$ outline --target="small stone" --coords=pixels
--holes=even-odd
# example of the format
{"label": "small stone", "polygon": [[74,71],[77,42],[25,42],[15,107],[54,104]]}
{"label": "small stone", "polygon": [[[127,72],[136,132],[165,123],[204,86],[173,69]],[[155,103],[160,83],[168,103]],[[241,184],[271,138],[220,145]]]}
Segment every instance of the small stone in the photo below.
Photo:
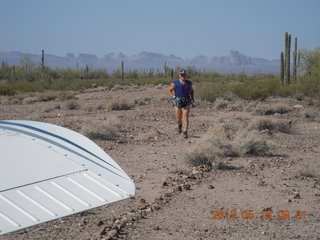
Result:
{"label": "small stone", "polygon": [[168,198],[172,197],[172,193],[170,192],[167,193],[166,194],[165,192],[164,197]]}
{"label": "small stone", "polygon": [[294,192],[293,197],[295,199],[301,199],[301,197],[299,193],[300,192]]}
{"label": "small stone", "polygon": [[146,203],[146,200],[143,198],[141,198],[140,201],[140,203]]}
{"label": "small stone", "polygon": [[168,186],[168,181],[170,180],[166,177],[161,179],[161,183],[162,187],[167,186]]}
{"label": "small stone", "polygon": [[114,229],[110,230],[107,234],[107,236],[112,238],[116,236],[118,232],[116,229]]}
{"label": "small stone", "polygon": [[191,185],[189,184],[185,184],[184,187],[184,189],[189,190],[191,189]]}
{"label": "small stone", "polygon": [[182,186],[180,186],[180,185],[176,187],[177,192],[178,191],[182,191],[182,189],[183,191]]}
{"label": "small stone", "polygon": [[144,210],[149,207],[149,204],[143,204],[139,206],[140,211],[141,210]]}
{"label": "small stone", "polygon": [[263,208],[263,211],[272,211],[272,207],[265,207],[267,208]]}
{"label": "small stone", "polygon": [[104,224],[104,221],[100,220],[97,224],[97,226],[100,226]]}
{"label": "small stone", "polygon": [[156,230],[160,230],[160,228],[161,227],[157,226],[152,229]]}
{"label": "small stone", "polygon": [[99,235],[105,235],[106,233],[107,228],[108,227],[104,226],[99,230]]}
{"label": "small stone", "polygon": [[213,185],[209,185],[208,188],[209,189],[214,189],[215,187]]}
{"label": "small stone", "polygon": [[290,199],[286,199],[285,202],[287,203],[291,203],[293,201]]}

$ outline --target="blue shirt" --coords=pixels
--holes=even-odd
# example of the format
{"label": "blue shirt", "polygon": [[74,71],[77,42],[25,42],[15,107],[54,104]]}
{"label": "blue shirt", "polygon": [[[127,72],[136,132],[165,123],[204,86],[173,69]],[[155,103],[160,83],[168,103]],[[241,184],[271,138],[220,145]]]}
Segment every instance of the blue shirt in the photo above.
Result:
{"label": "blue shirt", "polygon": [[181,80],[175,80],[173,83],[175,86],[174,90],[175,94],[175,96],[182,98],[184,97],[188,97],[190,95],[190,91],[192,84],[192,82],[188,80],[186,80],[185,84],[183,84],[179,81]]}

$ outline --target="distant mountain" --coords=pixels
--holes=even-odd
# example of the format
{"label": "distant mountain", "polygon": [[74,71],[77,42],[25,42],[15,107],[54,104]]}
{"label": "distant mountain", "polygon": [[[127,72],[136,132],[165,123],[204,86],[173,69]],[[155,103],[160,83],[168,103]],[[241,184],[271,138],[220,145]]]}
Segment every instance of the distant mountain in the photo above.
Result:
{"label": "distant mountain", "polygon": [[[168,67],[185,66],[193,66],[199,69],[209,71],[215,71],[223,73],[238,73],[243,71],[249,74],[261,72],[268,73],[278,73],[280,64],[279,60],[268,60],[261,58],[252,58],[234,50],[231,50],[229,56],[217,57],[197,56],[190,59],[185,59],[172,55],[167,56],[167,55],[142,51],[137,55],[127,56],[122,53],[110,53],[99,59],[96,55],[81,53],[76,57],[73,53],[67,53],[66,57],[61,57],[49,54],[45,54],[45,64],[50,67],[55,68],[83,68],[87,65],[93,68],[104,68],[111,72],[119,68],[121,64],[121,61],[124,61],[126,71],[137,69],[141,71],[151,69],[163,71],[164,64],[166,63]],[[41,64],[41,56],[13,51],[10,52],[0,52],[0,61],[8,63],[10,65],[18,65],[23,57],[28,56],[34,63]]]}

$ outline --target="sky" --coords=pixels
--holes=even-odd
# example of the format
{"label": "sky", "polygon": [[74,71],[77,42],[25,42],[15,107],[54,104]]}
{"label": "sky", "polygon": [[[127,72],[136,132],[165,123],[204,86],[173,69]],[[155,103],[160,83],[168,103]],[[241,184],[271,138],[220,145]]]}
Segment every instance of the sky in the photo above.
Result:
{"label": "sky", "polygon": [[100,58],[109,53],[122,53],[126,55],[136,55],[143,51],[173,55],[185,58],[190,58],[200,55],[211,57],[229,56],[230,50],[236,50],[250,57],[259,57],[271,60],[280,58],[280,53],[284,48],[284,36],[285,32],[291,33],[292,39],[298,37],[298,48],[313,50],[320,45],[320,0],[0,0],[0,51],[4,52],[13,51],[20,51],[25,53],[40,54],[42,48],[49,54],[64,56],[68,53],[74,53],[77,57],[79,53],[95,54]]}

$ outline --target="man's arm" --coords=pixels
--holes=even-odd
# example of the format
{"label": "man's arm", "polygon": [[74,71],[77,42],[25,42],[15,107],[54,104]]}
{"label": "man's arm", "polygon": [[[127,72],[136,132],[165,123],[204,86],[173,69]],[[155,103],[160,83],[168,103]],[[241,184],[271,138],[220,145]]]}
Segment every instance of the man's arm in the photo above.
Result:
{"label": "man's arm", "polygon": [[175,84],[173,83],[171,83],[169,87],[168,95],[173,98],[175,97],[174,91],[175,87]]}

